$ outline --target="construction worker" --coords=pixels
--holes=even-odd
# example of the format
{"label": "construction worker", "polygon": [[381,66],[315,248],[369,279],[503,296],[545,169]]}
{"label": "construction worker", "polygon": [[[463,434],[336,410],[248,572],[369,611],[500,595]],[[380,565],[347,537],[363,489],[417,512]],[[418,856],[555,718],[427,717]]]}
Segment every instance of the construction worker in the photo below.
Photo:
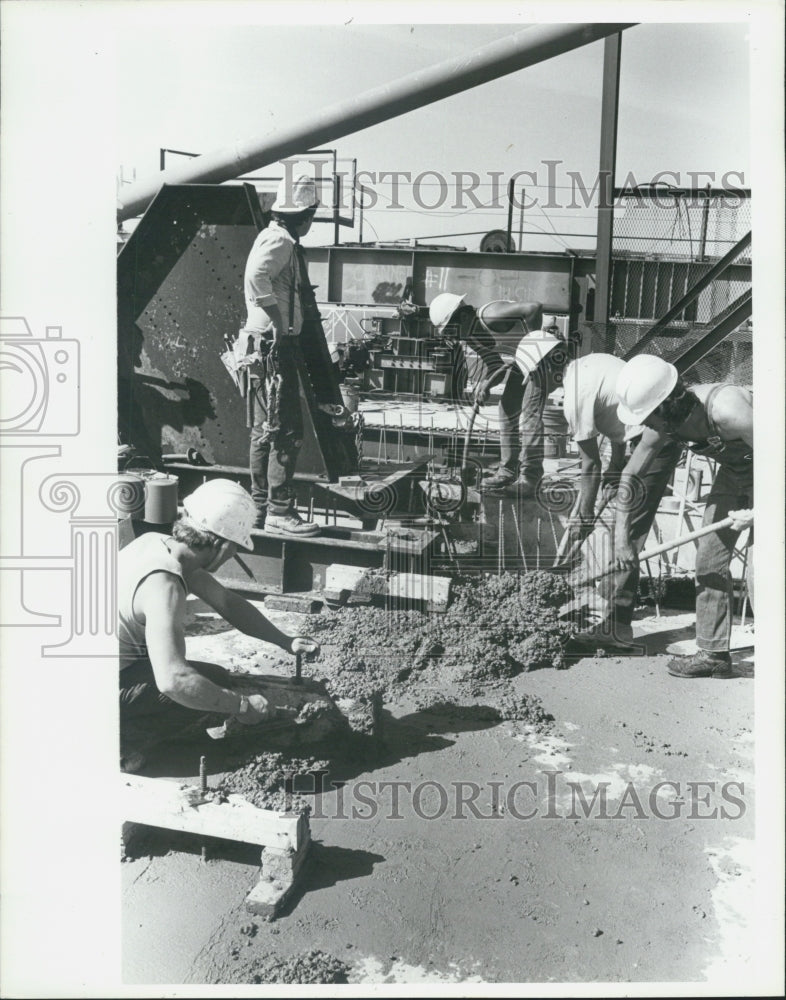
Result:
{"label": "construction worker", "polygon": [[314,180],[303,174],[295,179],[285,178],[280,183],[276,199],[271,208],[272,222],[255,239],[246,263],[244,281],[247,320],[239,335],[247,352],[255,355],[256,363],[250,367],[249,403],[251,492],[257,508],[255,526],[271,533],[292,536],[318,535],[320,528],[313,522],[303,520],[297,511],[293,484],[296,462],[304,434],[297,363],[301,360],[299,338],[303,321],[300,290],[305,270],[300,261],[300,240],[310,229],[319,203]]}
{"label": "construction worker", "polygon": [[[626,426],[618,416],[617,380],[625,365],[625,361],[610,354],[594,353],[570,362],[564,376],[564,411],[570,434],[576,441],[581,458],[581,476],[577,507],[568,524],[565,554],[566,561],[595,526],[595,504],[599,487],[603,485],[605,503],[616,496],[621,474],[626,465],[626,442],[632,442],[634,450],[645,429],[641,426]],[[573,638],[576,644],[629,646],[633,640],[632,624],[639,579],[639,565],[637,559],[630,567],[613,577],[606,577],[599,585],[600,593],[610,604],[610,612],[603,622]],[[668,440],[654,456],[648,468],[642,475],[636,499],[636,509],[630,517],[626,508],[624,526],[628,548],[638,552],[642,549],[654,521],[661,498],[682,453],[682,444]],[[599,442],[601,435],[610,441],[611,454],[607,469],[602,472]]]}
{"label": "construction worker", "polygon": [[[534,498],[543,473],[544,442],[543,411],[548,394],[561,384],[561,371],[568,359],[567,352],[556,348],[564,345],[555,317],[548,317],[544,324],[542,304],[494,300],[477,309],[465,302],[466,296],[443,292],[430,303],[429,317],[438,334],[453,332],[456,338],[466,342],[480,357],[486,369],[486,377],[476,389],[475,403],[483,406],[492,387],[505,380],[498,406],[500,442],[500,462],[498,468],[482,481],[482,489],[489,491],[515,492],[522,500]],[[515,361],[503,361],[502,353],[515,356]]]}
{"label": "construction worker", "polygon": [[254,548],[250,535],[257,509],[250,495],[238,484],[225,479],[213,479],[202,485],[183,501],[183,512],[169,535],[147,532],[130,543],[119,554],[118,587],[121,745],[126,731],[141,727],[164,735],[198,720],[198,713],[220,713],[248,726],[263,722],[271,712],[263,695],[241,696],[235,691],[231,674],[220,665],[186,659],[184,632],[187,594],[195,594],[238,630],[262,641],[272,643],[290,653],[317,653],[318,643],[306,636],[291,636],[282,632],[246,600],[224,588],[212,574],[240,550]]}
{"label": "construction worker", "polygon": [[[696,557],[696,655],[672,658],[667,667],[672,675],[685,678],[733,676],[730,649],[733,602],[732,580],[729,567],[739,533],[753,524],[753,415],[752,394],[748,389],[723,383],[686,387],[674,366],[656,356],[638,355],[626,364],[617,380],[618,412],[621,422],[643,424],[646,429],[623,475],[620,492],[625,480],[644,475],[661,448],[670,440],[688,446],[697,454],[709,456],[717,463],[714,481],[706,503],[703,524],[709,526],[730,516],[735,519],[731,527],[700,537]],[[628,540],[630,511],[623,510],[618,518],[615,542],[615,561],[619,570],[632,568],[638,557]],[[748,589],[753,596],[753,549],[750,544],[748,559]]]}

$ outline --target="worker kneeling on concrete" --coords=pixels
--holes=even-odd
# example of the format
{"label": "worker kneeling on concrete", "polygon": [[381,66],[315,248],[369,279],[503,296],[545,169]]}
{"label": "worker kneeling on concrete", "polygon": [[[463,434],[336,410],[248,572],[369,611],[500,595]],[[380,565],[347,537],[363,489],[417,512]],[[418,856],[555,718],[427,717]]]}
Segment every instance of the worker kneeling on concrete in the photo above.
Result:
{"label": "worker kneeling on concrete", "polygon": [[[663,446],[670,440],[688,446],[694,453],[711,457],[718,466],[706,504],[703,523],[706,527],[732,517],[732,525],[699,538],[696,559],[696,639],[698,650],[693,656],[672,658],[668,665],[669,673],[679,677],[733,677],[730,649],[733,603],[733,594],[730,564],[740,532],[751,527],[748,567],[748,587],[753,600],[753,550],[752,546],[753,502],[753,413],[752,394],[748,389],[725,383],[697,385],[687,389],[674,366],[655,356],[640,355],[627,362],[617,381],[618,415],[625,424],[641,423],[647,428],[622,478],[643,475]],[[630,512],[623,511],[618,520],[615,547],[617,568],[628,569],[637,561],[637,554],[628,543],[626,531]]]}
{"label": "worker kneeling on concrete", "polygon": [[[548,395],[562,384],[562,372],[570,356],[555,317],[547,317],[544,323],[542,304],[499,300],[490,302],[477,309],[465,302],[465,295],[443,293],[435,297],[429,308],[430,320],[438,334],[454,329],[457,338],[467,343],[480,357],[486,369],[486,378],[476,387],[475,408],[485,405],[491,388],[504,381],[503,391],[498,404],[500,443],[500,464],[483,482],[481,487],[487,491],[515,492],[522,500],[534,498],[543,473],[544,445],[543,412]],[[503,360],[502,352],[513,356],[512,360]]]}
{"label": "worker kneeling on concrete", "polygon": [[[568,364],[564,380],[564,411],[570,434],[576,441],[581,458],[580,490],[577,507],[568,524],[566,546],[566,560],[594,530],[596,520],[595,504],[599,488],[603,487],[603,506],[617,495],[621,475],[626,465],[626,442],[632,442],[635,449],[644,431],[642,426],[626,426],[618,415],[617,379],[626,365],[622,359],[603,353],[594,353]],[[641,473],[635,511],[624,510],[621,528],[624,533],[626,550],[640,552],[652,527],[664,491],[682,453],[682,444],[668,439],[653,456],[647,469]],[[637,559],[621,572],[603,579],[599,586],[600,593],[610,603],[610,613],[602,623],[573,637],[576,644],[629,646],[633,641],[632,623],[639,581],[639,565]],[[611,457],[607,468],[602,470],[598,438],[602,436],[610,441]]]}
{"label": "worker kneeling on concrete", "polygon": [[240,696],[233,688],[231,673],[221,666],[186,659],[184,628],[187,593],[195,594],[237,629],[250,636],[274,644],[291,653],[316,653],[320,647],[308,636],[287,636],[246,600],[225,588],[211,575],[241,549],[252,549],[250,533],[257,512],[253,499],[240,485],[225,479],[214,479],[197,488],[183,503],[184,512],[169,535],[148,532],[131,542],[119,553],[118,592],[120,664],[120,713],[122,742],[124,724],[161,723],[165,734],[196,721],[199,713],[220,713],[248,726],[263,722],[272,712],[263,695]]}

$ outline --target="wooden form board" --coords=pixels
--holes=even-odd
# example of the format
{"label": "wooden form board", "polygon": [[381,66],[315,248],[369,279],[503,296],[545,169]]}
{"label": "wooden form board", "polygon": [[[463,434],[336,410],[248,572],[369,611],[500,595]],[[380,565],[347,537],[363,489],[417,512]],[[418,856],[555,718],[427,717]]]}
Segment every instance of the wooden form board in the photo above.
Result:
{"label": "wooden form board", "polygon": [[297,852],[309,842],[310,834],[307,816],[284,813],[257,808],[239,795],[230,794],[226,801],[218,802],[202,798],[196,786],[159,779],[123,774],[121,792],[122,818],[126,821],[201,835],[259,845],[281,851]]}
{"label": "wooden form board", "polygon": [[[397,573],[393,572],[384,580],[375,581],[379,589],[373,592],[402,600],[423,602],[431,611],[447,611],[450,593],[451,578],[434,576],[423,574]],[[343,592],[353,592],[363,581],[368,572],[366,568],[341,564],[331,564],[326,571],[324,592],[329,598],[338,599]]]}

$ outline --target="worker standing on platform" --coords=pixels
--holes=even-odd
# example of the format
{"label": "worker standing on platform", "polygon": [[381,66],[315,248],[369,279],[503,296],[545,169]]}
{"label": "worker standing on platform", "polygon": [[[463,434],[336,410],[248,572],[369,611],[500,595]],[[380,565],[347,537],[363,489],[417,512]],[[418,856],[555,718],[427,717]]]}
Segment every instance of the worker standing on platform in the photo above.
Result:
{"label": "worker standing on platform", "polygon": [[[647,428],[623,475],[620,487],[621,494],[626,480],[643,476],[665,443],[672,441],[690,447],[695,453],[711,457],[718,466],[705,509],[703,525],[712,525],[730,516],[735,519],[732,526],[699,538],[696,559],[696,639],[698,650],[693,656],[673,658],[668,665],[669,673],[684,678],[733,676],[730,649],[733,603],[730,563],[740,531],[751,528],[748,556],[748,586],[753,604],[753,415],[752,394],[748,389],[723,383],[686,387],[674,366],[654,355],[639,355],[626,363],[617,380],[618,414],[623,423],[641,423]],[[630,513],[621,503],[615,538],[615,557],[618,570],[631,569],[639,558],[628,542]]]}
{"label": "worker standing on platform", "polygon": [[300,293],[302,248],[299,240],[309,231],[319,204],[314,179],[303,175],[282,180],[272,207],[272,222],[256,238],[247,259],[244,280],[247,320],[239,336],[248,355],[256,354],[255,363],[247,369],[250,383],[247,387],[248,419],[251,429],[250,452],[251,492],[257,508],[256,526],[272,533],[293,536],[317,535],[320,529],[315,523],[303,520],[297,511],[293,483],[296,464],[304,433],[297,362],[301,359],[299,339],[303,321]]}
{"label": "worker standing on platform", "polygon": [[[482,405],[487,401],[490,389],[505,380],[498,406],[500,437],[500,462],[498,468],[482,482],[485,491],[515,492],[520,499],[534,499],[543,473],[544,443],[543,412],[548,394],[561,385],[563,368],[569,359],[567,347],[554,317],[548,317],[544,324],[542,304],[507,301],[492,301],[477,309],[465,302],[465,295],[442,293],[432,301],[429,310],[430,321],[439,334],[454,328],[456,338],[467,343],[480,357],[486,369],[486,378],[476,389],[475,404]],[[502,353],[513,356],[512,362],[503,360]]]}
{"label": "worker standing on platform", "polygon": [[171,535],[149,532],[129,543],[119,554],[118,587],[121,747],[127,726],[152,725],[163,737],[199,719],[198,713],[220,713],[248,726],[262,722],[272,713],[263,695],[240,696],[234,688],[232,674],[220,665],[186,660],[184,629],[187,593],[195,594],[238,630],[262,641],[272,643],[290,653],[316,654],[319,645],[310,637],[285,635],[248,601],[223,587],[212,574],[242,549],[253,549],[250,533],[257,511],[251,496],[238,484],[225,479],[210,479],[183,501],[183,514],[175,524]]}
{"label": "worker standing on platform", "polygon": [[[645,428],[639,426],[626,426],[618,415],[617,379],[626,365],[622,359],[603,353],[594,353],[569,363],[564,380],[564,412],[571,437],[576,441],[581,458],[581,472],[578,504],[568,525],[567,554],[590,535],[595,525],[595,503],[600,485],[609,500],[616,496],[621,474],[626,465],[626,440],[635,448]],[[639,565],[637,559],[631,566],[612,577],[606,577],[599,585],[600,592],[610,603],[610,612],[605,620],[591,629],[574,637],[574,644],[630,645],[633,639],[632,622],[639,582]],[[629,549],[638,552],[642,549],[654,521],[661,498],[682,453],[682,444],[668,440],[659,450],[642,476],[636,498],[636,511],[625,515],[626,542]],[[601,435],[610,441],[611,453],[608,467],[602,472],[599,442]]]}

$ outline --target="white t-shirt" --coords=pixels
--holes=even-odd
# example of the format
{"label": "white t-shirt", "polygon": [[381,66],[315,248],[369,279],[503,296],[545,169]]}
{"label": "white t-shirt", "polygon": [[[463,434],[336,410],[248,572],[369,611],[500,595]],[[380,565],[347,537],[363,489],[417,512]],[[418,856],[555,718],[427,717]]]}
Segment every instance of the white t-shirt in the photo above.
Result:
{"label": "white t-shirt", "polygon": [[625,363],[622,359],[606,353],[594,353],[573,361],[567,367],[564,380],[564,412],[571,436],[578,442],[596,437],[601,434],[613,442],[620,443],[644,431],[641,427],[626,427],[617,416],[618,397],[616,393],[617,378]]}

